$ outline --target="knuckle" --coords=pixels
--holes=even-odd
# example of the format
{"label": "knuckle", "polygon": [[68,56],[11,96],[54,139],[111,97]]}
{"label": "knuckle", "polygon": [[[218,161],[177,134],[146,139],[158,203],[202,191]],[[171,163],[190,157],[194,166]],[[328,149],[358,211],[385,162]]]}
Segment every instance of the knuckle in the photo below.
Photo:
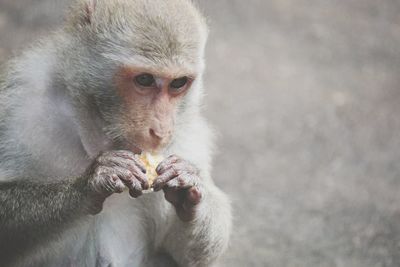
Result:
{"label": "knuckle", "polygon": [[122,169],[121,171],[120,169],[120,174],[124,180],[131,180],[132,174],[132,172],[127,169]]}
{"label": "knuckle", "polygon": [[132,170],[138,168],[136,164],[133,160],[128,159],[124,159],[123,162],[123,166],[127,168]]}
{"label": "knuckle", "polygon": [[132,171],[128,169],[124,169],[123,173],[125,177],[126,176],[130,177],[134,174],[133,173]]}
{"label": "knuckle", "polygon": [[115,182],[120,179],[118,177],[116,174],[111,174],[113,175],[109,176],[111,180],[111,181]]}
{"label": "knuckle", "polygon": [[169,155],[168,160],[176,162],[175,161],[181,160],[180,159],[180,157],[175,154],[174,154],[170,156]]}
{"label": "knuckle", "polygon": [[128,169],[128,167],[130,168],[136,165],[135,161],[131,159],[125,159],[125,158],[121,161]]}
{"label": "knuckle", "polygon": [[124,159],[124,161],[125,165],[131,168],[136,168],[140,165],[139,164],[137,161],[138,160],[132,159]]}
{"label": "knuckle", "polygon": [[132,167],[128,170],[130,173],[130,174],[136,177],[137,176],[139,176],[139,172],[140,173],[137,169],[136,167]]}
{"label": "knuckle", "polygon": [[134,159],[135,158],[135,154],[133,152],[126,150],[120,150],[119,153],[121,156],[127,157],[131,159]]}
{"label": "knuckle", "polygon": [[179,186],[183,186],[188,184],[188,182],[186,178],[184,177],[186,176],[178,176],[180,177],[176,177],[178,178],[176,179]]}
{"label": "knuckle", "polygon": [[135,157],[133,156],[135,155],[132,151],[126,150],[121,150],[121,152],[127,155]]}
{"label": "knuckle", "polygon": [[153,182],[156,183],[163,183],[165,179],[165,176],[160,176]]}
{"label": "knuckle", "polygon": [[169,181],[166,183],[166,186],[171,188],[178,187],[179,183],[177,180],[178,179],[173,179]]}
{"label": "knuckle", "polygon": [[167,175],[160,177],[159,181],[162,183],[166,183],[169,179],[169,176],[165,176]]}
{"label": "knuckle", "polygon": [[171,173],[174,175],[178,175],[180,171],[178,167],[175,165],[171,165]]}

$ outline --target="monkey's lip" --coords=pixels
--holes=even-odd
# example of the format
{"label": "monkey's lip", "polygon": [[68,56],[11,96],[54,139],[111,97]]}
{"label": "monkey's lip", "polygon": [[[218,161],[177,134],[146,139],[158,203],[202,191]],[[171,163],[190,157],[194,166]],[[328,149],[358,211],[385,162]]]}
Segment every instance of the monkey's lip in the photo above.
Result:
{"label": "monkey's lip", "polygon": [[156,154],[158,154],[164,147],[164,146],[159,144],[159,143],[146,142],[140,145],[140,147],[137,143],[126,141],[125,141],[123,146],[128,150],[133,152],[135,154],[140,154],[144,151],[150,152]]}
{"label": "monkey's lip", "polygon": [[128,149],[134,153],[135,154],[141,154],[143,150],[134,145],[129,145]]}
{"label": "monkey's lip", "polygon": [[128,150],[134,153],[135,154],[141,154],[143,150],[142,148],[141,148],[136,144],[132,142],[125,140],[119,143],[119,148],[124,150]]}

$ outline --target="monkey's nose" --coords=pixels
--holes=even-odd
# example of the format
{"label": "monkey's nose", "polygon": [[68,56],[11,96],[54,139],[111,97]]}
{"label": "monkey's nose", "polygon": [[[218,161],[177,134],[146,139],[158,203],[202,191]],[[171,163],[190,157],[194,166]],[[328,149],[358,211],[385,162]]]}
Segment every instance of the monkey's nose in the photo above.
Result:
{"label": "monkey's nose", "polygon": [[160,140],[164,138],[166,134],[167,133],[165,133],[161,131],[157,131],[151,128],[150,127],[149,133],[152,138],[156,139],[160,139]]}

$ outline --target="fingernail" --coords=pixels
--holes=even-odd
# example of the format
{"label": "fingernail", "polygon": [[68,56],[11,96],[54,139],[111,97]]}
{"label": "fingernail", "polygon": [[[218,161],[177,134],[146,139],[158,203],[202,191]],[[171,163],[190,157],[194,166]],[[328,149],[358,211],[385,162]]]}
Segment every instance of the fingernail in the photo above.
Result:
{"label": "fingernail", "polygon": [[153,183],[153,190],[156,192],[160,190],[160,184],[158,183]]}
{"label": "fingernail", "polygon": [[148,188],[149,190],[149,183],[147,182],[145,182],[143,186],[143,189],[147,190]]}
{"label": "fingernail", "polygon": [[131,197],[136,198],[137,198],[142,195],[142,192],[140,191],[132,191],[130,190],[129,192]]}

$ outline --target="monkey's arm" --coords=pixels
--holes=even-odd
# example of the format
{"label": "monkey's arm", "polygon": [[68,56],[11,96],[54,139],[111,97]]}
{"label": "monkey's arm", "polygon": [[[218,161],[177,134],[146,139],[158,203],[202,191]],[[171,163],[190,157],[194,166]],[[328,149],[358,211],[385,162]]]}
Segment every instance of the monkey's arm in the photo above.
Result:
{"label": "monkey's arm", "polygon": [[[141,179],[144,175],[141,171],[143,167],[130,151],[111,151],[101,154],[81,177],[52,181],[48,181],[28,179],[18,179],[6,182],[0,182],[0,265],[29,248],[34,247],[43,242],[67,229],[69,225],[86,216],[98,214],[102,209],[103,203],[107,197],[114,193],[121,193],[126,185],[133,197],[140,195],[142,188],[148,187],[146,180]],[[139,184],[140,191],[136,190],[135,184]]]}
{"label": "monkey's arm", "polygon": [[185,223],[174,214],[172,221],[171,227],[164,240],[163,248],[175,259],[180,266],[211,266],[216,259],[223,253],[227,246],[229,239],[231,228],[231,210],[230,203],[226,195],[211,182],[202,185],[202,198],[200,202],[196,207],[195,215],[193,220]]}
{"label": "monkey's arm", "polygon": [[25,178],[6,182],[0,182],[0,240],[7,236],[11,237],[15,240],[22,239],[33,239],[44,236],[44,232],[51,232],[53,229],[71,222],[78,218],[84,214],[88,214],[88,206],[86,205],[87,195],[84,190],[83,179],[69,179],[61,181],[46,182],[32,181]]}
{"label": "monkey's arm", "polygon": [[34,244],[38,244],[47,240],[54,234],[60,231],[68,224],[73,222],[84,214],[88,214],[86,205],[86,195],[82,188],[80,179],[72,179],[60,181],[48,182],[36,182],[26,179],[20,179],[6,182],[0,182],[0,263],[6,263],[17,255],[19,255]]}
{"label": "monkey's arm", "polygon": [[167,219],[168,228],[163,239],[162,248],[168,252],[180,266],[210,266],[222,253],[226,249],[229,239],[231,227],[231,210],[229,201],[227,197],[221,190],[217,188],[206,170],[201,171],[191,163],[175,155],[172,155],[162,161],[158,166],[156,170],[159,175],[156,179],[153,185],[155,191],[163,190],[165,195],[165,199],[175,207],[175,212]]}

